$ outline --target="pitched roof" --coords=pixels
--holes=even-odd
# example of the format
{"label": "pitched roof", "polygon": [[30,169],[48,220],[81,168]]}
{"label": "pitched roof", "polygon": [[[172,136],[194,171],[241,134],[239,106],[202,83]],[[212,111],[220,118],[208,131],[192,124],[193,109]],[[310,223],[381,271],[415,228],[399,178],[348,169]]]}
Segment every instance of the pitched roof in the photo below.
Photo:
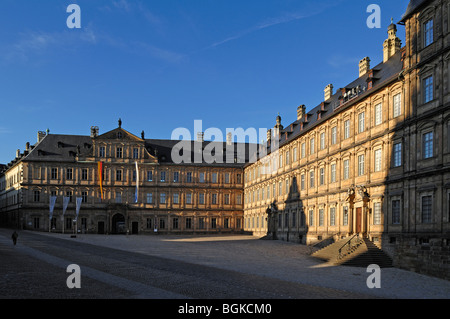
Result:
{"label": "pitched roof", "polygon": [[[292,141],[298,137],[307,133],[314,127],[325,121],[346,109],[350,106],[373,93],[378,89],[384,86],[391,81],[398,78],[399,74],[403,69],[402,55],[405,49],[402,49],[384,63],[383,62],[374,67],[365,74],[347,85],[343,88],[337,90],[328,100],[323,102],[306,113],[307,115],[285,127],[280,133],[279,143],[279,147]],[[372,80],[372,88],[368,89],[368,83]],[[270,145],[268,151],[270,154]]]}
{"label": "pitched roof", "polygon": [[415,12],[423,5],[431,1],[429,0],[411,0],[409,3],[407,8],[405,12],[402,16],[401,21],[400,19],[399,23],[403,23]]}

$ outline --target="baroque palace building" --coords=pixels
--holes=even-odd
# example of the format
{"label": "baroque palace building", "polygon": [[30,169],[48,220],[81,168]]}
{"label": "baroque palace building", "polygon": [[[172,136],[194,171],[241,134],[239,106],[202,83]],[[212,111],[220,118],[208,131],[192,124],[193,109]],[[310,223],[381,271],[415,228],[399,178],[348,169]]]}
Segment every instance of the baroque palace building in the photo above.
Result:
{"label": "baroque palace building", "polygon": [[[235,161],[208,161],[176,163],[172,157],[172,150],[179,141],[140,138],[119,127],[101,135],[92,127],[90,137],[39,133],[37,144],[25,148],[12,162],[0,168],[0,224],[39,230],[72,231],[75,227],[82,232],[113,233],[128,231],[134,233],[168,232],[177,233],[248,231],[258,236],[312,244],[331,238],[338,239],[357,234],[367,237],[392,256],[395,265],[410,269],[433,268],[431,272],[439,275],[443,268],[434,268],[433,263],[449,265],[450,231],[450,0],[411,0],[398,25],[405,27],[406,43],[403,47],[397,35],[397,25],[393,23],[388,27],[388,36],[383,45],[383,61],[372,67],[370,57],[365,57],[355,67],[360,76],[344,87],[335,89],[331,83],[325,87],[323,102],[308,110],[303,104],[297,108],[297,119],[284,128],[278,115],[274,128],[267,131],[267,139],[255,154],[246,142],[244,158],[235,150]],[[189,141],[194,151],[187,157],[195,157],[195,146],[199,145],[200,151],[215,143],[219,149],[242,146],[228,138],[226,143],[206,142],[201,139]],[[54,213],[50,222],[49,207],[55,197]],[[65,204],[63,198],[69,201],[64,217]]]}
{"label": "baroque palace building", "polygon": [[397,36],[397,26],[392,23],[388,28],[388,37],[383,44],[383,62],[371,67],[370,57],[366,57],[359,62],[359,77],[347,86],[334,90],[332,84],[325,86],[323,102],[308,111],[303,104],[297,108],[297,120],[284,128],[278,115],[275,127],[267,132],[267,151],[256,162],[246,165],[244,185],[244,229],[259,235],[310,244],[329,238],[342,238],[356,233],[367,237],[395,257],[394,262],[408,268],[419,268],[432,260],[430,256],[418,263],[416,257],[426,250],[436,250],[436,258],[449,260],[448,251],[450,243],[450,6],[449,0],[411,0],[399,24],[404,26],[406,33],[406,44],[403,48]]}
{"label": "baroque palace building", "polygon": [[[140,138],[123,129],[119,119],[119,127],[100,136],[98,127],[91,127],[91,136],[62,135],[39,132],[37,143],[31,147],[28,142],[23,153],[18,150],[16,158],[5,167],[0,177],[0,221],[1,225],[41,231],[71,232],[104,233],[181,233],[241,232],[243,228],[243,164],[249,160],[236,158],[229,164],[225,160],[206,165],[203,158],[200,163],[194,160],[196,149],[200,152],[209,147],[222,148],[230,147],[234,151],[239,143],[232,143],[229,135],[226,143],[204,141],[201,133],[196,141],[185,142],[183,152],[189,149],[185,146],[192,146],[189,156],[192,160],[177,164],[172,159],[172,151],[180,141],[144,139],[144,131]],[[53,212],[50,220],[50,206],[53,206]]]}

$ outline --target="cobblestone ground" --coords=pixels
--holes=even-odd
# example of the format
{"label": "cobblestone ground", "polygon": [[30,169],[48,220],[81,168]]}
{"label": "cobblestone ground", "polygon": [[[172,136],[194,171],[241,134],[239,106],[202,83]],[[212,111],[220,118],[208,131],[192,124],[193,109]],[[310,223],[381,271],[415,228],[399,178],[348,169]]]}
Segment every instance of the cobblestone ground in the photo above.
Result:
{"label": "cobblestone ground", "polygon": [[[366,281],[369,275],[364,268],[352,267],[328,267],[309,256],[309,247],[288,242],[259,240],[250,236],[128,236],[78,235],[75,239],[66,234],[37,233],[20,231],[17,247],[12,245],[11,230],[0,229],[0,298],[164,298],[168,299],[185,298],[265,299],[344,298],[450,298],[450,282],[394,268],[381,268],[381,288],[367,288]],[[72,263],[80,265],[82,272],[82,289],[69,290],[65,284],[68,274],[64,269]]]}

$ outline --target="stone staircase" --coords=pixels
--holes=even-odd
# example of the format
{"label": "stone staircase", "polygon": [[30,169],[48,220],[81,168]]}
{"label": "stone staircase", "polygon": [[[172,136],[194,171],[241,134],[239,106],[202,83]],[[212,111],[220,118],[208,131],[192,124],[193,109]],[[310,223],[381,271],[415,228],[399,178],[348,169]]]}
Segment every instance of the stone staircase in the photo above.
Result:
{"label": "stone staircase", "polygon": [[312,257],[323,260],[332,265],[338,265],[360,267],[366,267],[372,264],[377,264],[380,268],[393,267],[392,259],[384,252],[380,249],[371,241],[367,238],[354,238],[350,250],[348,245],[343,246],[351,239],[347,237],[323,248],[311,254]]}

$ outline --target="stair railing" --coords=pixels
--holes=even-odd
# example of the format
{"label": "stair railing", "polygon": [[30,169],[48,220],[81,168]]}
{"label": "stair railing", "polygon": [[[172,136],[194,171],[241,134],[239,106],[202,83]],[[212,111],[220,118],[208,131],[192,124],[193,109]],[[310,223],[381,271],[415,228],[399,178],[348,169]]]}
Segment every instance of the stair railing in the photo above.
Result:
{"label": "stair railing", "polygon": [[338,259],[342,259],[344,256],[343,252],[344,248],[347,248],[346,252],[348,252],[357,247],[361,244],[363,240],[359,237],[359,233],[358,233],[354,235],[346,242],[339,248],[339,254]]}

